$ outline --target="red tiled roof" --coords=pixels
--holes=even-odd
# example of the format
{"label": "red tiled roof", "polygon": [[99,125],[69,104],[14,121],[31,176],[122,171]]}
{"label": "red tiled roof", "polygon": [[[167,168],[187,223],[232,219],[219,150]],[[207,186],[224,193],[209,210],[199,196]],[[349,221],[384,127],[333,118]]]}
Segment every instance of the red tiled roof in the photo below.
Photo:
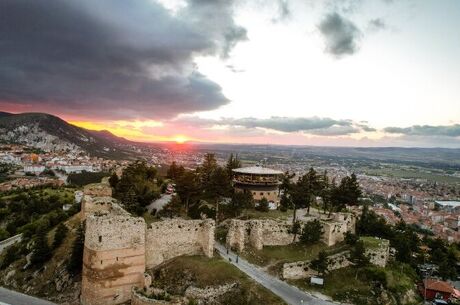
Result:
{"label": "red tiled roof", "polygon": [[434,279],[428,279],[423,281],[426,288],[432,290],[440,292],[444,292],[451,293],[453,292],[453,287],[448,283],[447,282]]}

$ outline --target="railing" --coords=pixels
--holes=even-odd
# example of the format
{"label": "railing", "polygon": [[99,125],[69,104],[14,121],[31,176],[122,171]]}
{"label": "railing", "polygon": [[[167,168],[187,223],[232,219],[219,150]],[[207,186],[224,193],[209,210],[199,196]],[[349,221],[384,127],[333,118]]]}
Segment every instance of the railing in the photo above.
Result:
{"label": "railing", "polygon": [[253,185],[264,185],[271,186],[278,185],[281,183],[277,180],[260,180],[242,179],[233,179],[233,182],[238,184]]}

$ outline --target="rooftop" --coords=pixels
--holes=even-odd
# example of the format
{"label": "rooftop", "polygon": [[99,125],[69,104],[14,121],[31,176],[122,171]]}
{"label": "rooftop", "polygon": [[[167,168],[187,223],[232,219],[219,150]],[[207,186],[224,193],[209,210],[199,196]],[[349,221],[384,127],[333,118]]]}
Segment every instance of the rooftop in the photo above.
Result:
{"label": "rooftop", "polygon": [[233,169],[233,172],[238,173],[245,174],[249,174],[268,175],[279,175],[284,173],[281,171],[276,170],[268,168],[258,166],[254,166],[252,167],[248,167]]}

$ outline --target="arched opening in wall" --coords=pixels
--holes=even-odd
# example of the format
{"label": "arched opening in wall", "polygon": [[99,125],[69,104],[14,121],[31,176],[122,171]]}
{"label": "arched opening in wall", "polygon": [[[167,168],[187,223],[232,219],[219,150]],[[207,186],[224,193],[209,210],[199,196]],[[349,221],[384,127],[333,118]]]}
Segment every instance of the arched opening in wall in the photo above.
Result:
{"label": "arched opening in wall", "polygon": [[99,242],[102,242],[102,236],[99,236]]}

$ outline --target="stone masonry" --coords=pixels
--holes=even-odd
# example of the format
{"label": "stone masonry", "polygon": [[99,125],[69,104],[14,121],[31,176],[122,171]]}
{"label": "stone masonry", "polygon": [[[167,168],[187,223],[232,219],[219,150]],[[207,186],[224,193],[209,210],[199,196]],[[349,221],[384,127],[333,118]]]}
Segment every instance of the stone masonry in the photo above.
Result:
{"label": "stone masonry", "polygon": [[[265,246],[273,246],[286,245],[294,242],[294,234],[288,233],[293,223],[286,221],[268,219],[248,220],[240,220],[232,219],[229,224],[229,228],[226,241],[228,246],[242,252],[247,245],[260,251]],[[339,242],[343,241],[345,237],[345,233],[349,231],[355,233],[356,217],[349,213],[336,213],[333,218],[325,220],[320,220],[324,231],[321,241],[330,246],[334,245]]]}
{"label": "stone masonry", "polygon": [[124,303],[132,299],[132,289],[136,287],[141,288],[149,285],[145,275],[145,270],[180,255],[196,255],[201,254],[212,257],[214,247],[214,232],[215,224],[213,220],[189,220],[177,219],[155,222],[147,228],[144,218],[134,217],[124,210],[111,195],[111,188],[106,182],[85,187],[81,215],[82,220],[86,219],[86,228],[84,248],[82,279],[81,301],[82,305],[108,305]]}
{"label": "stone masonry", "polygon": [[[287,263],[283,264],[282,273],[282,277],[285,279],[302,279],[317,275],[317,272],[310,268],[310,261],[296,261],[298,262]],[[379,246],[367,248],[365,252],[368,257],[371,264],[381,267],[385,267],[389,259],[389,241],[384,239],[380,239]],[[329,271],[340,269],[352,265],[348,258],[349,254],[349,251],[345,251],[330,256],[328,257],[330,261],[328,268]]]}
{"label": "stone masonry", "polygon": [[214,245],[214,237],[215,223],[212,219],[200,220],[194,220],[172,219],[172,220],[157,222],[151,224],[146,231],[146,264],[147,268],[152,268],[172,258],[183,255],[197,255],[201,254],[209,257],[213,257]]}

